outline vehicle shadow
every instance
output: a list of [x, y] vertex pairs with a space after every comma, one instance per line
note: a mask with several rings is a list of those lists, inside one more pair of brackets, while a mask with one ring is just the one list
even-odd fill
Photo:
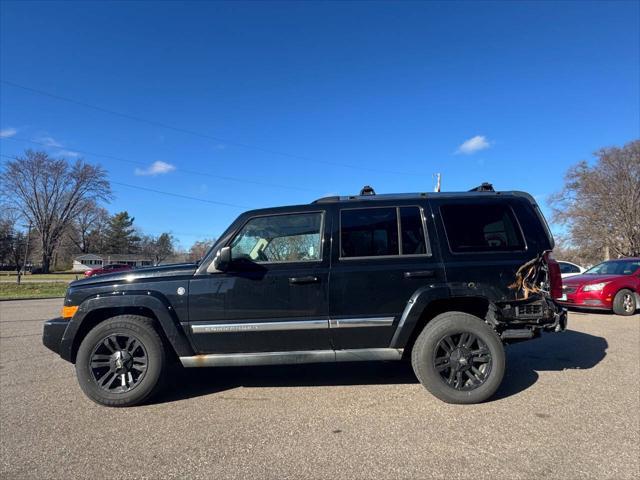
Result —
[[607, 340], [601, 337], [575, 331], [568, 330], [561, 333], [543, 334], [541, 338], [507, 346], [507, 367], [503, 383], [491, 400], [496, 400], [514, 395], [528, 388], [538, 380], [538, 371], [560, 371], [568, 369], [588, 369], [592, 368], [605, 358], [608, 345]]
[[[240, 387], [295, 387], [412, 384], [418, 383], [409, 362], [366, 362], [247, 367], [189, 368], [175, 367], [169, 374], [166, 387], [151, 403], [164, 403], [217, 393]], [[547, 334], [538, 339], [507, 346], [507, 370], [501, 387], [489, 402], [514, 395], [532, 386], [538, 380], [538, 371], [558, 371], [566, 369], [588, 369], [594, 367], [605, 357], [608, 344], [604, 338], [574, 331], [567, 331], [560, 334]]]

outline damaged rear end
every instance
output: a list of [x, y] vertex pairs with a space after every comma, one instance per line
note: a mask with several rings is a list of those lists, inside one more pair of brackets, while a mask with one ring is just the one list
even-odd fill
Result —
[[515, 294], [515, 299], [505, 302], [497, 302], [491, 320], [494, 327], [506, 343], [530, 339], [539, 336], [542, 331], [559, 332], [564, 331], [567, 327], [567, 311], [553, 300], [562, 296], [562, 280], [559, 264], [548, 250], [520, 266], [515, 275], [515, 280], [509, 287]]

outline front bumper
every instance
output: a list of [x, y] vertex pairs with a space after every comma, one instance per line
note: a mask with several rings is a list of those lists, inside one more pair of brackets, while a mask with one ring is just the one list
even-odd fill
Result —
[[69, 324], [69, 320], [59, 317], [54, 319], [49, 320], [44, 323], [43, 334], [43, 345], [45, 346], [54, 352], [60, 354], [60, 347], [63, 336], [66, 329]]
[[588, 309], [603, 310], [612, 310], [613, 297], [610, 293], [603, 291], [583, 291], [580, 286], [576, 290], [564, 293], [564, 298], [556, 300], [561, 306], [570, 308], [572, 307]]

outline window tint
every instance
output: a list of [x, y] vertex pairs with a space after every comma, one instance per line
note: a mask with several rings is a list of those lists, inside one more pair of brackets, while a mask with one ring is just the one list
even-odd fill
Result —
[[523, 240], [512, 211], [507, 205], [492, 204], [456, 204], [454, 205], [443, 205], [440, 209], [450, 248], [454, 252], [472, 252], [511, 251], [522, 250], [524, 246]]
[[401, 207], [400, 213], [402, 240], [402, 255], [409, 255], [428, 254], [425, 240], [425, 235], [423, 227], [421, 211], [418, 207]]
[[580, 271], [578, 267], [569, 263], [563, 262], [559, 262], [560, 266], [560, 269], [561, 273], [579, 273], [579, 270]]
[[286, 262], [317, 261], [321, 259], [321, 237], [320, 232], [322, 220], [322, 213], [297, 214], [257, 217], [248, 221], [231, 243], [233, 259], [247, 259], [258, 263], [271, 262]]
[[397, 214], [395, 206], [387, 208], [372, 208], [341, 210], [341, 257], [357, 257], [378, 256], [399, 255]]

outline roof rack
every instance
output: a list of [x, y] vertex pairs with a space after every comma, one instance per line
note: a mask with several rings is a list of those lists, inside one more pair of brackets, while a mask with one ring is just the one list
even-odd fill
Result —
[[494, 188], [492, 184], [487, 182], [484, 182], [480, 185], [468, 191], [471, 192], [495, 192]]

